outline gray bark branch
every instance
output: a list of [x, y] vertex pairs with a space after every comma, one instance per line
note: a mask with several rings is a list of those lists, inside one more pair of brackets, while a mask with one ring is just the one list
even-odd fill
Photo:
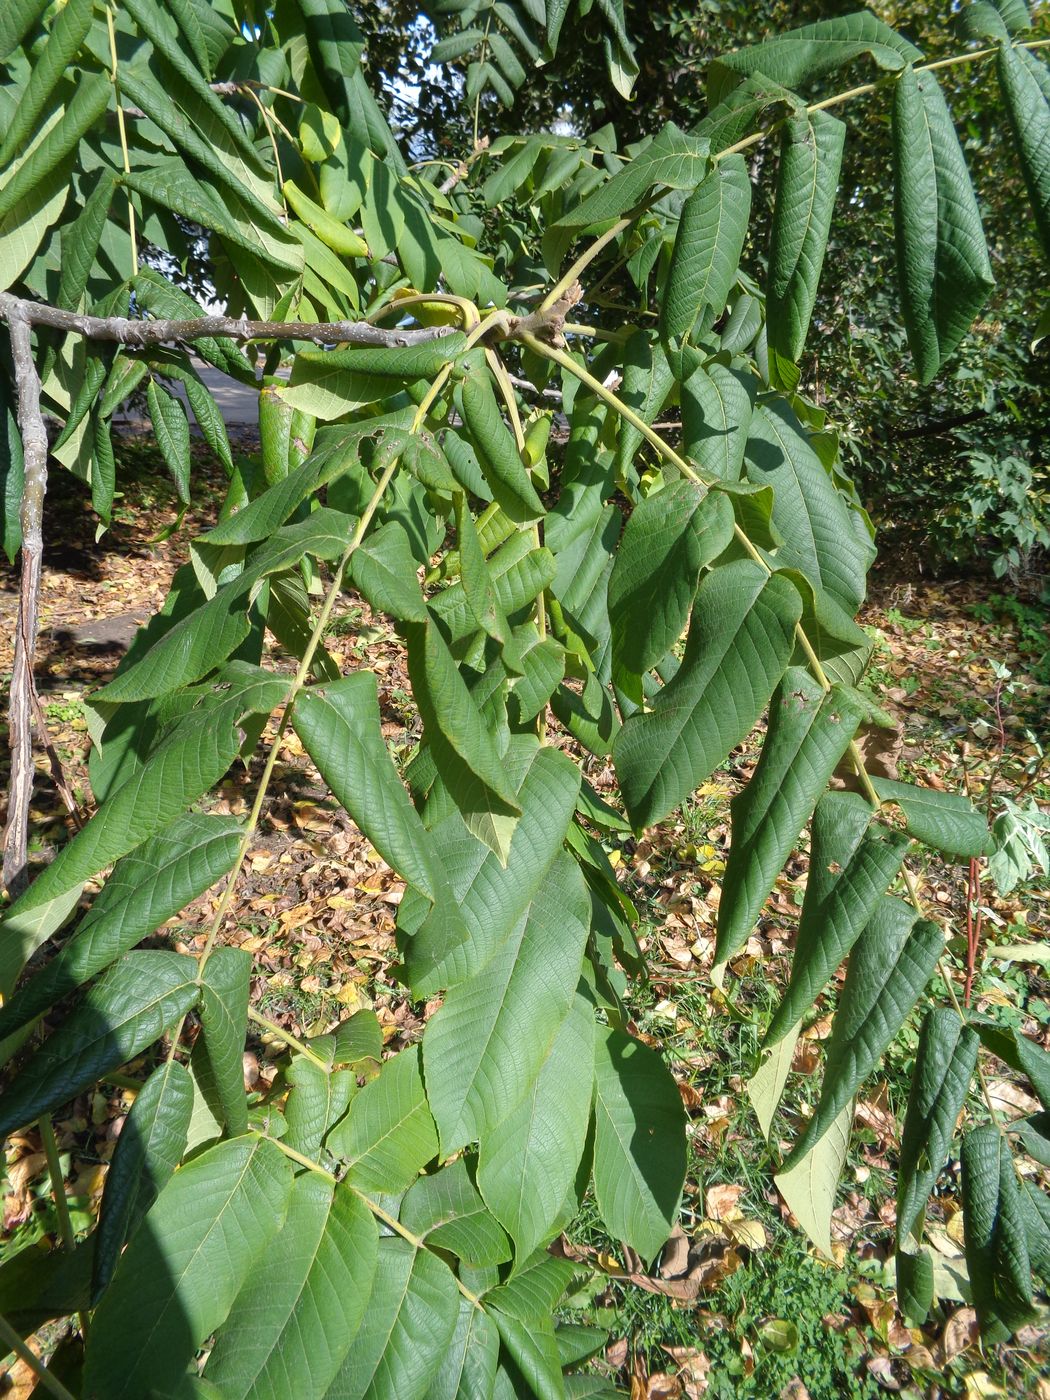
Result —
[[31, 322], [19, 305], [4, 310], [9, 327], [17, 393], [17, 416], [24, 457], [24, 482], [20, 513], [22, 537], [20, 587], [10, 694], [10, 731], [11, 771], [2, 868], [4, 884], [14, 899], [28, 883], [28, 819], [34, 780], [32, 725], [34, 686], [33, 670], [38, 629], [43, 540], [43, 513], [47, 482], [48, 441], [40, 404], [41, 388], [32, 349]]

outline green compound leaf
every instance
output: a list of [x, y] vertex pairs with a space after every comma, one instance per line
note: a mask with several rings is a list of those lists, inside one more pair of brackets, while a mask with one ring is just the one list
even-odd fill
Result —
[[295, 730], [333, 793], [375, 847], [407, 883], [434, 903], [448, 888], [432, 842], [399, 777], [382, 735], [376, 675], [363, 669], [330, 685], [305, 691], [298, 699], [292, 720]]
[[788, 664], [802, 604], [797, 590], [784, 578], [768, 575], [757, 565], [746, 559], [720, 567], [705, 579], [697, 593], [684, 660], [675, 677], [659, 692], [651, 712], [630, 717], [617, 734], [613, 746], [614, 761], [631, 823], [638, 830], [664, 817], [696, 788], [752, 729]]
[[782, 398], [759, 406], [752, 417], [746, 452], [746, 479], [757, 486], [772, 486], [774, 493], [772, 522], [783, 538], [774, 555], [779, 568], [796, 568], [852, 618], [864, 599], [866, 575], [876, 551], [861, 517], [851, 508], [821, 461], [791, 409]]
[[741, 474], [758, 381], [752, 374], [714, 360], [705, 366], [698, 366], [679, 387], [684, 452], [705, 473], [723, 482], [737, 482]]
[[84, 1395], [91, 1400], [135, 1400], [151, 1391], [175, 1386], [205, 1340], [224, 1322], [244, 1282], [283, 1223], [292, 1186], [291, 1164], [271, 1142], [246, 1136], [216, 1145], [175, 1172], [120, 1260], [113, 1281], [94, 1314], [84, 1369]]
[[788, 121], [784, 129], [772, 227], [767, 292], [767, 331], [772, 371], [775, 357], [794, 365], [802, 354], [816, 297], [837, 191], [846, 131], [845, 124], [824, 112], [802, 113]]
[[955, 1012], [947, 1008], [933, 1008], [927, 1014], [922, 1028], [902, 1137], [898, 1184], [898, 1237], [903, 1245], [910, 1233], [920, 1238], [920, 1217], [939, 1174], [948, 1156], [958, 1117], [976, 1065], [978, 1038], [973, 1030], [965, 1026]]
[[466, 1159], [461, 1157], [434, 1174], [420, 1178], [411, 1188], [404, 1200], [400, 1215], [401, 1222], [415, 1234], [428, 1242], [428, 1246], [451, 1251], [470, 1268], [486, 1268], [506, 1262], [511, 1256], [511, 1246], [504, 1231], [482, 1198], [468, 1168]]
[[418, 1250], [401, 1238], [383, 1238], [379, 1243], [375, 1281], [369, 1302], [367, 1326], [360, 1327], [341, 1367], [325, 1398], [331, 1400], [424, 1400], [432, 1377], [443, 1363], [459, 1319], [459, 1297], [453, 1273], [439, 1257], [425, 1249]]
[[829, 1043], [820, 1102], [785, 1164], [786, 1171], [813, 1148], [873, 1069], [891, 1040], [897, 1035], [930, 978], [945, 943], [939, 926], [919, 918], [916, 911], [899, 899], [883, 895], [853, 947]]
[[666, 339], [680, 342], [690, 340], [697, 325], [702, 332], [720, 315], [735, 281], [750, 214], [751, 184], [743, 157], [736, 155], [725, 158], [709, 173], [683, 205], [660, 312], [660, 334]]
[[745, 789], [731, 803], [732, 840], [719, 903], [716, 961], [723, 964], [747, 941], [769, 892], [863, 717], [864, 705], [858, 696], [836, 685], [827, 695], [802, 667], [789, 667], [771, 704], [768, 730], [757, 769]]
[[1003, 1341], [1033, 1318], [1030, 1255], [1020, 1187], [1008, 1145], [996, 1126], [983, 1126], [964, 1135], [961, 1150], [965, 1248], [972, 1297], [983, 1336], [991, 1342]]
[[541, 1069], [518, 1107], [481, 1140], [478, 1185], [488, 1206], [513, 1239], [517, 1258], [527, 1258], [550, 1238], [562, 1213], [584, 1150], [590, 1120], [593, 1084], [587, 1069], [594, 1059], [594, 1020], [590, 1004], [578, 995], [567, 1017], [562, 1022]]
[[310, 1172], [295, 1180], [284, 1225], [268, 1245], [265, 1266], [255, 1271], [241, 1290], [206, 1364], [205, 1375], [226, 1400], [277, 1400], [278, 1396], [294, 1394], [298, 1400], [322, 1400], [346, 1357], [370, 1300], [380, 1244], [374, 1215], [347, 1184], [334, 1187]]
[[234, 818], [187, 812], [119, 861], [75, 933], [58, 954], [0, 1009], [0, 1039], [4, 1039], [91, 978], [175, 915], [231, 868], [242, 837], [241, 825]]
[[510, 431], [503, 420], [487, 369], [469, 372], [463, 379], [461, 390], [464, 423], [477, 450], [481, 469], [494, 498], [511, 520], [518, 524], [531, 523], [545, 515], [545, 507], [537, 494], [520, 456]]
[[902, 833], [876, 824], [872, 807], [857, 794], [834, 792], [826, 794], [817, 804], [812, 825], [810, 870], [788, 988], [767, 1030], [764, 1046], [770, 1048], [813, 1007], [815, 1000], [867, 924], [879, 900], [899, 868], [908, 840]]
[[700, 569], [723, 552], [733, 535], [734, 518], [731, 501], [722, 493], [709, 492], [696, 483], [681, 479], [640, 502], [631, 513], [609, 576], [608, 597], [614, 680], [636, 704], [642, 703], [642, 675], [663, 660], [682, 634], [696, 590]]
[[1050, 99], [1047, 92], [1046, 69], [1036, 56], [1004, 44], [998, 50], [997, 61], [998, 74], [1016, 149], [1030, 197], [1036, 223], [1046, 254], [1050, 257]]
[[196, 1003], [199, 994], [195, 959], [171, 953], [154, 951], [127, 954], [86, 994], [78, 1008], [36, 1052], [4, 1094], [0, 1112], [0, 1138], [63, 1105], [97, 1081], [101, 1076], [134, 1058], [155, 1041]]
[[961, 341], [995, 285], [975, 195], [947, 105], [933, 73], [915, 73], [909, 65], [896, 83], [893, 113], [893, 131], [897, 257], [905, 326], [920, 383], [929, 384]]
[[492, 1132], [526, 1096], [540, 1072], [555, 1037], [572, 1004], [589, 927], [590, 900], [579, 868], [566, 853], [558, 854], [525, 916], [510, 930], [478, 973], [456, 984], [427, 1026], [423, 1041], [423, 1059], [430, 1107], [438, 1126], [443, 1156]]
[[412, 1046], [386, 1061], [378, 1077], [366, 1085], [351, 1101], [349, 1112], [328, 1135], [327, 1149], [348, 1166], [348, 1179], [361, 1190], [388, 1193], [405, 1189], [414, 1181], [420, 1169], [438, 1153], [437, 1133], [424, 1091], [418, 1046]]
[[666, 1240], [673, 1226], [686, 1171], [685, 1115], [678, 1089], [660, 1057], [640, 1042], [617, 1030], [598, 1026], [595, 1032], [595, 1104], [594, 1187], [599, 1210], [609, 1234], [631, 1245], [645, 1260], [651, 1260]]
[[988, 828], [987, 821], [966, 796], [876, 777], [871, 781], [882, 802], [891, 802], [899, 807], [904, 816], [906, 829], [911, 836], [936, 850], [948, 855], [966, 859], [990, 855], [994, 849], [994, 839]]
[[409, 676], [424, 724], [424, 734], [440, 775], [469, 829], [505, 862], [521, 809], [507, 782], [504, 767], [492, 735], [457, 666], [446, 641], [433, 617], [424, 624], [407, 624]]
[[481, 972], [497, 949], [527, 914], [564, 842], [579, 793], [579, 772], [562, 753], [523, 738], [507, 758], [523, 764], [518, 779], [517, 797], [522, 813], [505, 862], [469, 833], [455, 812], [436, 825], [432, 834], [468, 936], [463, 940], [456, 929], [451, 930], [442, 905], [431, 911], [401, 907], [399, 927], [409, 937], [405, 951], [409, 983], [415, 995], [426, 996]]
[[186, 1067], [170, 1059], [159, 1066], [142, 1085], [126, 1118], [106, 1177], [95, 1236], [92, 1269], [92, 1301], [97, 1302], [109, 1284], [123, 1248], [171, 1176], [185, 1152], [192, 1107], [192, 1083]]
[[792, 91], [808, 80], [833, 72], [861, 56], [870, 56], [880, 68], [892, 71], [922, 59], [922, 53], [869, 11], [863, 10], [843, 17], [817, 21], [719, 58], [709, 70], [709, 94], [712, 105], [718, 104], [744, 75], [757, 74]]
[[200, 1012], [204, 1048], [208, 1059], [229, 1135], [237, 1136], [247, 1131], [248, 1117], [244, 1086], [243, 1056], [252, 964], [251, 956], [240, 949], [219, 946], [211, 954], [202, 972]]

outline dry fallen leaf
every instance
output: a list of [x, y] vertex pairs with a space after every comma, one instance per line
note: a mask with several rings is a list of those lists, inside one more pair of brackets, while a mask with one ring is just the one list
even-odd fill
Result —
[[945, 1364], [975, 1344], [979, 1335], [976, 1311], [968, 1306], [957, 1309], [947, 1321], [941, 1341], [941, 1351]]
[[711, 1219], [717, 1221], [725, 1220], [737, 1208], [737, 1204], [745, 1189], [743, 1185], [722, 1184], [710, 1187], [705, 1194], [705, 1208], [707, 1216]]

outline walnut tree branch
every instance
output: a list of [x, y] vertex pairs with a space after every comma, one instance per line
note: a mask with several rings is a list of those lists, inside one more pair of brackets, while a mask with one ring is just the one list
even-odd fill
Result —
[[10, 692], [10, 730], [11, 770], [7, 819], [3, 847], [3, 882], [13, 898], [27, 885], [28, 816], [32, 795], [34, 769], [32, 746], [33, 667], [38, 629], [43, 540], [43, 512], [47, 481], [48, 441], [40, 404], [41, 386], [32, 350], [32, 321], [15, 298], [5, 299], [13, 304], [2, 311], [8, 323], [17, 393], [17, 416], [24, 457], [24, 481], [20, 513], [22, 541], [19, 603], [15, 630], [13, 668]]

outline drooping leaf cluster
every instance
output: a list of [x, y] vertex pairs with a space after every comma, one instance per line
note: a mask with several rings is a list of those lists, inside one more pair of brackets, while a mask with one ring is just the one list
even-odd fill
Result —
[[[919, 378], [929, 379], [965, 335], [991, 283], [977, 205], [950, 114], [920, 51], [866, 11], [775, 36], [712, 65], [709, 113], [692, 132], [669, 125], [621, 156], [610, 132], [587, 141], [540, 134], [496, 142], [447, 193], [406, 165], [363, 75], [361, 36], [341, 0], [280, 0], [253, 31], [226, 0], [124, 0], [111, 35], [102, 5], [19, 2], [0, 19], [0, 282], [24, 299], [104, 316], [199, 318], [204, 312], [171, 274], [204, 233], [218, 293], [233, 314], [288, 322], [289, 379], [277, 376], [281, 351], [198, 339], [198, 355], [259, 390], [260, 454], [236, 453], [185, 344], [151, 350], [37, 328], [36, 353], [59, 461], [83, 478], [104, 521], [115, 491], [111, 414], [143, 384], [159, 445], [185, 498], [192, 489], [185, 401], [230, 478], [226, 503], [108, 684], [91, 698], [95, 814], [5, 914], [0, 945], [0, 1041], [18, 1063], [0, 1102], [0, 1132], [17, 1131], [159, 1047], [119, 1139], [96, 1228], [72, 1253], [19, 1257], [0, 1271], [0, 1311], [26, 1334], [53, 1317], [92, 1310], [79, 1393], [406, 1398], [602, 1394], [574, 1370], [601, 1343], [553, 1320], [576, 1266], [546, 1251], [589, 1191], [608, 1232], [652, 1261], [674, 1224], [686, 1171], [685, 1110], [670, 1070], [628, 1027], [628, 978], [645, 975], [631, 906], [600, 839], [665, 819], [766, 720], [758, 767], [733, 803], [731, 848], [717, 917], [720, 973], [749, 939], [779, 872], [808, 830], [812, 863], [789, 985], [768, 1029], [750, 1093], [768, 1134], [805, 1016], [848, 959], [819, 1102], [777, 1177], [784, 1196], [822, 1244], [858, 1089], [927, 992], [945, 934], [906, 894], [912, 843], [964, 860], [989, 850], [987, 825], [964, 797], [866, 776], [854, 737], [878, 717], [861, 685], [872, 642], [857, 621], [875, 545], [824, 414], [797, 391], [847, 132], [840, 118], [805, 102], [806, 83], [864, 61], [893, 109], [900, 293]], [[251, 1007], [251, 957], [221, 942], [223, 905], [200, 957], [138, 946], [192, 899], [241, 867], [254, 826], [207, 812], [207, 796], [278, 712], [336, 797], [406, 887], [398, 915], [399, 974], [412, 997], [438, 1003], [419, 1042], [386, 1056], [376, 1017], [361, 1013], [290, 1051], [272, 1091], [246, 1099], [241, 1059]], [[901, 1153], [898, 1279], [913, 1316], [933, 1298], [923, 1213], [971, 1088], [978, 1042], [1025, 1073], [1050, 1107], [1046, 1052], [934, 1004], [926, 1013]], [[1048, 1199], [1016, 1174], [1007, 1139], [979, 1124], [961, 1144], [973, 1300], [989, 1337], [1024, 1322], [1050, 1259]], [[403, 647], [422, 738], [403, 774], [385, 746], [375, 673], [339, 674], [323, 626], [344, 584], [390, 621]], [[1038, 220], [1047, 222], [1047, 169], [1027, 133], [1048, 119], [1046, 67], [1026, 45], [1023, 6], [971, 6], [996, 64]], [[767, 285], [742, 268], [753, 193], [744, 153], [772, 126], [780, 142]], [[433, 335], [321, 351], [294, 324], [360, 317]], [[630, 314], [603, 306], [597, 274], [624, 258], [653, 297]], [[538, 236], [519, 258], [491, 236], [505, 202], [535, 208]], [[612, 765], [625, 815], [600, 797], [584, 774], [589, 756]], [[16, 496], [21, 443], [7, 413], [4, 500]], [[553, 48], [566, 6], [522, 6]], [[267, 633], [300, 662], [294, 676], [267, 666]], [[563, 450], [553, 452], [547, 391], [557, 399]], [[528, 262], [544, 301], [507, 273]], [[65, 934], [88, 882], [103, 886]], [[1050, 1152], [1035, 1119], [1025, 1149]], [[483, 6], [460, 7], [470, 40]], [[653, 424], [677, 409], [675, 440]], [[852, 765], [855, 791], [828, 785]]]

